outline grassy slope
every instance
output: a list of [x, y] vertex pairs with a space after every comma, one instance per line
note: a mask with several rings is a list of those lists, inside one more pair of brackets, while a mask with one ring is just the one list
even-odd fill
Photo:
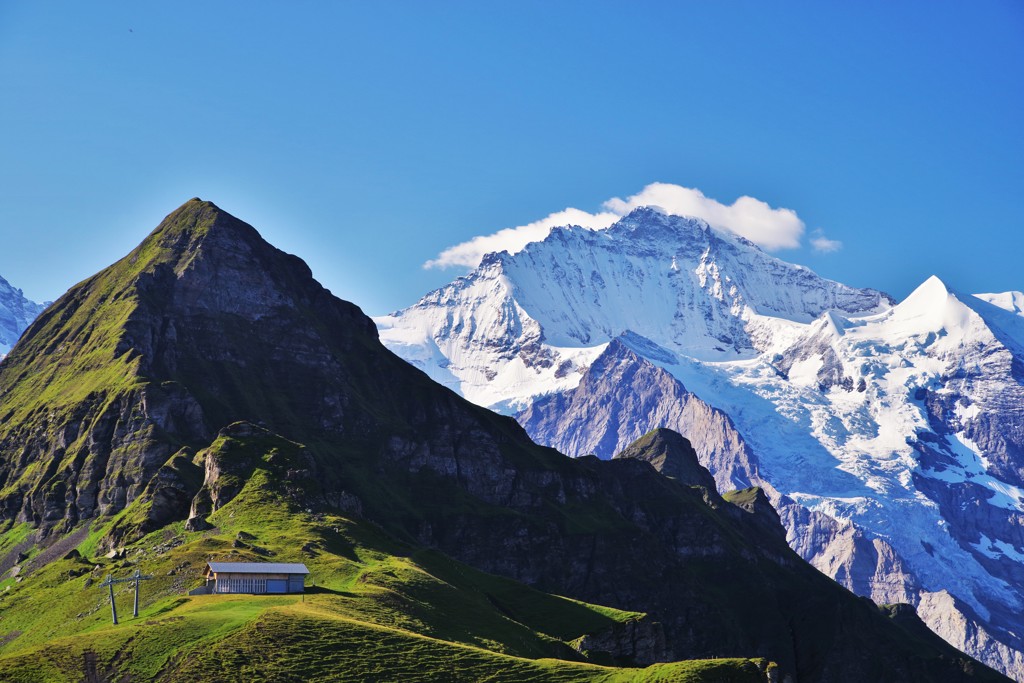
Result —
[[[186, 532], [180, 524], [155, 532], [129, 547], [124, 560], [72, 556], [51, 563], [0, 595], [0, 681], [77, 680], [90, 673], [103, 680], [129, 674], [135, 679], [191, 680], [430, 680], [501, 681], [762, 680], [761, 662], [726, 660], [664, 664], [642, 669], [620, 669], [594, 665], [566, 645], [569, 640], [642, 615], [587, 604], [547, 594], [461, 565], [436, 552], [417, 549], [393, 540], [374, 526], [331, 515], [311, 514], [291, 507], [280, 492], [274, 467], [258, 467], [238, 496], [211, 517], [217, 528], [209, 532]], [[199, 584], [201, 571], [208, 559], [302, 561], [310, 568], [316, 587], [307, 596], [183, 596], [185, 590]], [[137, 566], [155, 578], [143, 584], [141, 617], [131, 618], [131, 588], [121, 586], [117, 596], [122, 624], [111, 626], [107, 591], [98, 585], [106, 573], [127, 577]], [[23, 526], [13, 526], [0, 537], [0, 548], [25, 534]], [[83, 541], [79, 548], [88, 556], [104, 526]], [[252, 536], [241, 547], [233, 547], [240, 531]], [[261, 450], [267, 443], [255, 439], [248, 447]]]

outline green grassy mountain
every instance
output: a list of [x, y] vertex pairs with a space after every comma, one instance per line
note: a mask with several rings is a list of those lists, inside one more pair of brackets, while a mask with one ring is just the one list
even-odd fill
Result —
[[[765, 680], [822, 681], [1005, 680], [933, 637], [902, 609], [883, 610], [837, 586], [789, 551], [755, 491], [724, 496], [679, 472], [700, 473], [671, 434], [640, 441], [618, 460], [572, 459], [533, 444], [514, 421], [469, 404], [382, 348], [371, 320], [315, 283], [305, 263], [264, 243], [254, 228], [196, 198], [174, 212], [130, 255], [73, 288], [36, 320], [0, 367], [0, 571], [6, 572], [0, 604], [0, 678], [15, 680], [260, 680]], [[185, 596], [208, 559], [270, 558], [308, 563], [318, 588], [302, 601], [295, 597]], [[153, 575], [140, 617], [112, 628], [98, 582], [107, 571], [126, 576], [136, 566]], [[671, 465], [663, 475], [651, 463]]]

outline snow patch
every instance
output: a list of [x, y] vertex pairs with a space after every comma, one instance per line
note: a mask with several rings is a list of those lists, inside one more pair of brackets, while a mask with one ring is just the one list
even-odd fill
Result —
[[981, 534], [979, 542], [975, 544], [971, 544], [974, 548], [987, 557], [998, 560], [1004, 557], [1019, 563], [1024, 563], [1024, 552], [1022, 552], [1011, 544], [1001, 540], [993, 540], [984, 534]]

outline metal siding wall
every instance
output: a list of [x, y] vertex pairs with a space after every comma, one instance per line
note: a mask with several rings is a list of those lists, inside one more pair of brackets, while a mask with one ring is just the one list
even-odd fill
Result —
[[300, 574], [260, 574], [238, 573], [222, 573], [216, 575], [215, 579], [210, 581], [212, 592], [231, 594], [235, 593], [252, 594], [279, 593], [299, 593], [304, 592], [305, 576]]

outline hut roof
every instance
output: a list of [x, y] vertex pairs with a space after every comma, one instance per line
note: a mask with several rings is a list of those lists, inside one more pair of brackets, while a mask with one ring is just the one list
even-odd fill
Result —
[[235, 562], [209, 562], [208, 566], [213, 572], [222, 573], [239, 573], [310, 574], [304, 563], [257, 563]]

